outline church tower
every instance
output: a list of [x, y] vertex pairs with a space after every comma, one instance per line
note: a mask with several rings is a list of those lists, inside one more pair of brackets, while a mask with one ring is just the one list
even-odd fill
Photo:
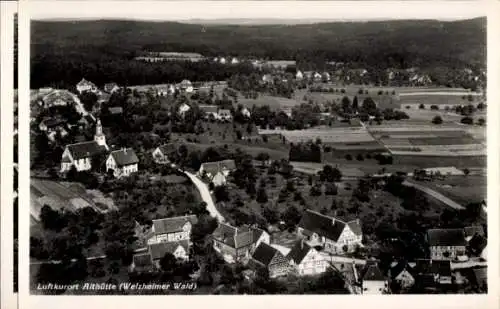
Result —
[[98, 145], [103, 146], [108, 150], [108, 147], [106, 143], [106, 139], [104, 133], [103, 135], [102, 127], [100, 119], [97, 120], [96, 129], [96, 133], [94, 137], [94, 139], [97, 143]]

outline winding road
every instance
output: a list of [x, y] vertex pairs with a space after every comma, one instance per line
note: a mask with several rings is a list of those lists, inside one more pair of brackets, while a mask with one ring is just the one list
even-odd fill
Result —
[[216, 218], [219, 222], [224, 222], [225, 220], [224, 218], [215, 206], [215, 203], [214, 203], [207, 184], [206, 184], [200, 179], [198, 177], [191, 173], [186, 171], [182, 171], [185, 175], [189, 177], [193, 183], [197, 188], [203, 200], [206, 204], [206, 207], [211, 216]]

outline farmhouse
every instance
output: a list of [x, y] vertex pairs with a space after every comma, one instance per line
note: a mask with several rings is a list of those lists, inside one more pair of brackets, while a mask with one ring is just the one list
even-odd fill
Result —
[[295, 76], [297, 80], [302, 80], [304, 77], [303, 73], [299, 70], [297, 70], [296, 75], [297, 76]]
[[240, 62], [237, 58], [233, 57], [231, 61], [231, 64], [238, 64]]
[[216, 230], [212, 233], [213, 245], [214, 249], [223, 256], [224, 260], [229, 263], [248, 260], [258, 245], [262, 242], [269, 244], [270, 242], [270, 235], [266, 232], [255, 227], [244, 226], [237, 228], [225, 223], [220, 223]]
[[104, 90], [105, 92], [110, 94], [114, 93], [114, 92], [119, 90], [121, 88], [115, 83], [108, 83], [104, 85]]
[[53, 106], [62, 106], [73, 105], [77, 103], [79, 103], [79, 101], [78, 97], [74, 94], [66, 90], [54, 90], [46, 94], [42, 99], [43, 105], [45, 108], [49, 108]]
[[287, 274], [290, 268], [288, 259], [278, 250], [274, 248], [265, 242], [261, 242], [257, 247], [254, 252], [250, 261], [249, 260], [249, 264], [255, 268], [259, 267], [263, 267], [267, 269], [271, 278], [282, 276]]
[[136, 254], [133, 256], [132, 263], [129, 269], [130, 271], [143, 272], [148, 272], [157, 269], [161, 269], [160, 263], [161, 259], [168, 253], [172, 254], [176, 259], [181, 261], [185, 261], [189, 259], [189, 242], [184, 240], [183, 241], [171, 242], [167, 242], [155, 243], [148, 246], [148, 252], [146, 253]]
[[174, 94], [176, 90], [175, 86], [171, 84], [167, 85], [156, 86], [156, 92], [158, 96], [165, 96]]
[[121, 149], [110, 152], [106, 161], [106, 171], [112, 170], [115, 177], [129, 176], [130, 174], [138, 171], [138, 164], [139, 160], [135, 152], [132, 148], [123, 148]]
[[234, 160], [224, 160], [222, 161], [202, 163], [198, 172], [198, 176], [205, 177], [212, 181], [212, 179], [220, 172], [224, 177], [228, 177], [229, 173], [236, 169], [236, 166]]
[[182, 216], [153, 220], [150, 232], [146, 236], [148, 245], [167, 242], [190, 241], [192, 226], [197, 223], [197, 217], [194, 215], [186, 215]]
[[218, 119], [218, 106], [212, 105], [199, 105], [199, 109], [204, 113], [206, 119], [211, 119], [209, 118]]
[[189, 80], [183, 80], [178, 86], [181, 91], [187, 93], [192, 93], [194, 90], [194, 88], [192, 84]]
[[251, 117], [251, 112], [248, 110], [249, 109], [245, 107], [240, 111], [243, 116], [249, 118]]
[[384, 294], [387, 290], [387, 281], [382, 271], [379, 267], [378, 263], [370, 261], [365, 266], [361, 273], [362, 294]]
[[42, 131], [50, 132], [57, 131], [61, 129], [65, 126], [66, 122], [62, 119], [58, 118], [46, 118], [41, 121], [39, 125], [39, 129]]
[[466, 243], [465, 233], [463, 229], [430, 229], [427, 233], [427, 238], [429, 245], [430, 249], [430, 253], [431, 259], [436, 260], [452, 260], [465, 255], [467, 242]]
[[94, 83], [91, 82], [86, 80], [87, 79], [82, 78], [82, 79], [76, 86], [77, 91], [81, 94], [81, 93], [86, 92], [91, 92], [95, 93], [99, 91], [97, 87]]
[[412, 287], [415, 283], [415, 279], [413, 274], [414, 270], [406, 261], [402, 260], [394, 263], [391, 267], [389, 271], [389, 278], [391, 282], [396, 282], [402, 289], [406, 289]]
[[318, 251], [303, 240], [298, 240], [294, 245], [288, 254], [287, 258], [293, 271], [295, 271], [299, 276], [306, 275], [314, 275], [322, 273], [326, 271], [328, 266], [328, 262]]
[[218, 112], [218, 119], [222, 120], [229, 121], [232, 119], [232, 115], [230, 110], [226, 109], [220, 109]]
[[70, 170], [74, 166], [77, 171], [81, 171], [90, 170], [92, 167], [92, 158], [96, 159], [101, 155], [106, 153], [108, 149], [106, 142], [105, 136], [102, 131], [102, 126], [100, 120], [98, 120], [96, 126], [96, 133], [94, 136], [94, 141], [89, 141], [67, 145], [62, 155], [61, 168], [61, 172], [65, 172]]
[[163, 145], [156, 148], [152, 153], [154, 161], [159, 164], [166, 164], [171, 162], [171, 156], [177, 152], [177, 144], [175, 143], [170, 143]]
[[298, 225], [297, 232], [298, 236], [304, 239], [312, 246], [322, 246], [326, 252], [337, 254], [341, 254], [354, 251], [357, 246], [361, 246], [362, 236], [362, 232], [359, 219], [347, 222], [345, 222], [337, 218], [327, 216], [311, 210], [307, 209]]

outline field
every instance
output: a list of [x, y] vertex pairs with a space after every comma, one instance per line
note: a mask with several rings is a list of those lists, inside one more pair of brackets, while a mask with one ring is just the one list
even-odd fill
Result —
[[414, 93], [409, 93], [405, 94], [399, 94], [400, 102], [403, 109], [406, 109], [408, 105], [413, 109], [418, 108], [419, 104], [424, 104], [425, 108], [428, 109], [433, 105], [437, 105], [440, 109], [444, 109], [447, 105], [450, 109], [458, 105], [467, 105], [471, 104], [475, 106], [484, 101], [481, 96], [477, 95], [472, 95], [472, 101], [468, 101], [468, 93], [461, 94], [429, 93], [424, 94]]
[[75, 209], [91, 206], [95, 211], [103, 212], [116, 208], [111, 198], [105, 198], [99, 190], [86, 190], [84, 186], [78, 183], [62, 182], [32, 178], [30, 182], [31, 206], [31, 215], [36, 219], [38, 218], [42, 207], [46, 204], [50, 206], [54, 209], [60, 209], [77, 210]]
[[485, 176], [474, 176], [471, 175], [467, 176], [448, 176], [443, 180], [435, 180], [431, 182], [423, 182], [423, 184], [446, 196], [451, 199], [460, 204], [465, 205], [472, 202], [480, 202], [486, 199], [487, 184], [487, 180]]
[[290, 109], [295, 106], [300, 104], [301, 102], [294, 99], [290, 99], [286, 98], [259, 94], [259, 97], [256, 99], [247, 99], [243, 97], [238, 97], [238, 104], [241, 104], [246, 107], [250, 108], [254, 105], [258, 107], [268, 105], [272, 111], [273, 110]]
[[364, 93], [358, 95], [357, 90], [353, 93], [347, 92], [344, 94], [340, 93], [331, 93], [317, 92], [309, 93], [305, 96], [307, 100], [311, 99], [316, 102], [321, 103], [327, 103], [332, 102], [336, 104], [340, 105], [345, 95], [350, 99], [351, 103], [356, 95], [360, 106], [365, 98], [370, 97], [374, 100], [378, 107], [382, 109], [390, 108], [395, 109], [399, 109], [401, 105], [400, 106], [399, 100], [396, 96], [384, 94], [380, 95], [375, 91], [369, 91], [369, 95]]

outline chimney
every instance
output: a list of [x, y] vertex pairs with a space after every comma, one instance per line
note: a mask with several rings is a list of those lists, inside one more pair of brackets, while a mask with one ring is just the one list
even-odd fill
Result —
[[336, 225], [335, 224], [336, 219], [334, 218], [332, 218], [332, 225]]

